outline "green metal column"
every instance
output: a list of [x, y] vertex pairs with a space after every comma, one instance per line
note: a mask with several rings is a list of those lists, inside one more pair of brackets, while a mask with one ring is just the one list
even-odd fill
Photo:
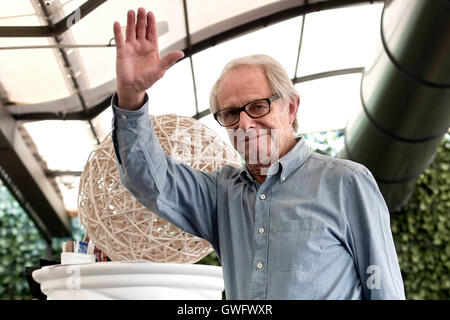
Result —
[[347, 125], [345, 135], [345, 149], [337, 156], [361, 163], [370, 169], [376, 179], [390, 211], [397, 211], [409, 200], [418, 177], [432, 162], [437, 149], [449, 127], [450, 121], [450, 0], [393, 0], [386, 1], [381, 20], [380, 37], [380, 51], [370, 66], [365, 68], [361, 83], [361, 111]]

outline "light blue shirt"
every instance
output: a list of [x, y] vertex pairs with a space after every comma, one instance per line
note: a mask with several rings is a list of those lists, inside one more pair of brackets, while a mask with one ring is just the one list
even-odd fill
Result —
[[338, 159], [312, 152], [302, 137], [289, 152], [270, 167], [265, 183], [259, 185], [245, 168], [225, 166], [218, 171], [210, 173], [195, 170], [165, 155], [153, 130], [153, 124], [148, 115], [148, 96], [144, 105], [136, 111], [128, 111], [118, 108], [115, 94], [113, 100], [113, 137], [116, 159], [122, 184], [146, 207], [186, 232], [205, 239], [211, 243], [222, 264], [227, 299], [405, 299], [403, 283], [390, 227], [389, 211], [370, 171], [362, 165], [348, 160]]

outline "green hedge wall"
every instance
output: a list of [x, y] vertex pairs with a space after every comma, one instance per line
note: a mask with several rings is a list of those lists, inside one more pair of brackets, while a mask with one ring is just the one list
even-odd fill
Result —
[[[33, 222], [5, 186], [0, 182], [0, 300], [11, 299], [17, 300], [22, 299], [31, 299], [29, 287], [25, 277], [25, 267], [39, 265], [39, 259], [58, 259], [60, 252], [61, 242], [69, 240], [68, 238], [56, 238], [52, 239], [50, 251], [50, 256], [47, 257], [47, 249], [48, 245]], [[71, 222], [73, 230], [73, 239], [81, 240], [84, 233], [79, 227], [77, 218], [73, 218]]]
[[35, 225], [11, 195], [4, 185], [0, 185], [0, 299], [26, 299], [31, 298], [27, 282], [25, 281], [24, 272], [26, 266], [31, 266], [39, 263], [40, 257], [44, 258], [47, 245]]
[[404, 281], [407, 299], [450, 299], [450, 171], [450, 135], [447, 134], [444, 138], [433, 162], [418, 179], [413, 195], [401, 212], [391, 213], [391, 226]]

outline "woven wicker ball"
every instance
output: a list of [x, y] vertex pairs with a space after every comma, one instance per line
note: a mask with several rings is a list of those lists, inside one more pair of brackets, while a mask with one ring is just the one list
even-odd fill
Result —
[[[81, 176], [78, 197], [78, 210], [79, 220], [90, 240], [114, 261], [133, 261], [144, 260], [164, 263], [194, 263], [209, 254], [213, 250], [208, 241], [193, 236], [183, 231], [159, 217], [139, 203], [129, 191], [121, 185], [119, 174], [115, 160], [112, 140], [110, 134], [90, 155]], [[153, 122], [155, 132], [165, 153], [170, 155], [177, 160], [195, 169], [206, 171], [215, 171], [225, 164], [241, 166], [239, 155], [233, 148], [226, 144], [211, 130], [195, 119], [171, 114], [156, 117], [149, 115]]]

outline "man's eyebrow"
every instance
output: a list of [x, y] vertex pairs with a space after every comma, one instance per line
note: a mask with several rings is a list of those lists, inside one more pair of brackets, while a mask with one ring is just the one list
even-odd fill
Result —
[[221, 108], [222, 110], [229, 109], [235, 109], [240, 107], [242, 106], [237, 106], [233, 104], [231, 105], [229, 105]]
[[251, 102], [263, 99], [264, 98], [253, 98], [251, 99], [245, 99], [243, 100], [243, 104], [236, 106], [236, 104], [232, 104], [224, 107], [220, 109], [222, 109], [222, 110], [226, 109], [235, 108], [239, 108]]

